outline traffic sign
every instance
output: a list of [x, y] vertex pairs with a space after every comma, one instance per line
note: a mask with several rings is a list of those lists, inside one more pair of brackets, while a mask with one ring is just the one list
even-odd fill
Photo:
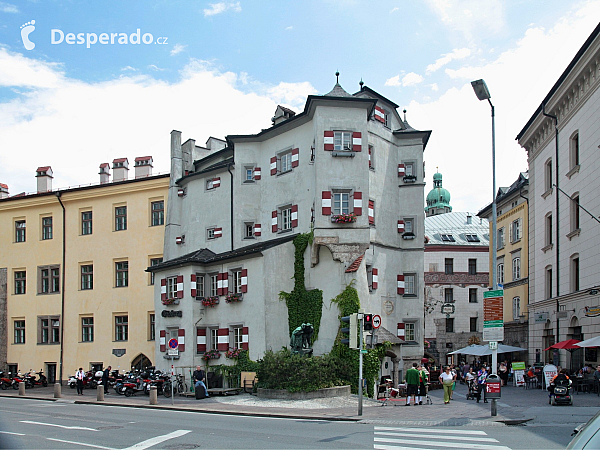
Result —
[[381, 325], [381, 317], [378, 315], [374, 315], [373, 318], [372, 323], [373, 321], [373, 327], [374, 329], [378, 329]]
[[174, 338], [171, 338], [168, 342], [168, 344], [169, 348], [173, 349], [177, 349], [178, 347], [178, 340]]

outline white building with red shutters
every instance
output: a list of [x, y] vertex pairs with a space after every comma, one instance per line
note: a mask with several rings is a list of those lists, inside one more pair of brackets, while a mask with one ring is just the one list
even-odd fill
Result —
[[[377, 333], [379, 341], [390, 340], [395, 344], [389, 355], [393, 365], [384, 374], [395, 375], [400, 361], [407, 365], [423, 357], [424, 176], [423, 153], [431, 132], [414, 130], [397, 111], [397, 105], [361, 83], [360, 91], [349, 95], [338, 83], [329, 94], [308, 96], [303, 112], [297, 113], [279, 105], [269, 128], [252, 135], [228, 135], [225, 141], [210, 137], [203, 147], [190, 138], [182, 144], [180, 131], [171, 132], [171, 177], [165, 233], [164, 261], [150, 269], [157, 279], [155, 297], [157, 334], [156, 367], [165, 368], [178, 358], [176, 365], [191, 366], [198, 364], [206, 352], [248, 348], [250, 359], [258, 359], [269, 349], [276, 351], [289, 344], [288, 310], [285, 301], [280, 300], [280, 292], [291, 292], [294, 287], [295, 236], [313, 231], [315, 237], [304, 253], [305, 287], [323, 291], [322, 317], [313, 350], [316, 355], [330, 352], [338, 331], [340, 311], [332, 300], [351, 282], [358, 291], [364, 312], [381, 315], [381, 326]], [[169, 339], [178, 339], [178, 355], [168, 355]]]

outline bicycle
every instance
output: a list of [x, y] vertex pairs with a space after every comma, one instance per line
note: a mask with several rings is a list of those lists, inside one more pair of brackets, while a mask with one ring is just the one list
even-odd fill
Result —
[[166, 398], [170, 397], [172, 392], [179, 395], [185, 395], [188, 389], [187, 383], [185, 383], [185, 379], [183, 375], [179, 374], [175, 374], [176, 379], [175, 383], [172, 388], [173, 381], [171, 377], [171, 379], [163, 383], [163, 394]]

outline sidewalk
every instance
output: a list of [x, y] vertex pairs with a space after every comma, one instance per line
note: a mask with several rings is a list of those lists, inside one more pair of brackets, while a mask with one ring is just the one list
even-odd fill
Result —
[[[433, 405], [405, 406], [405, 399], [395, 400], [385, 406], [364, 396], [362, 416], [358, 416], [358, 398], [355, 394], [349, 397], [298, 401], [263, 399], [247, 394], [211, 397], [203, 400], [183, 397], [169, 398], [158, 395], [158, 405], [149, 406], [149, 397], [141, 393], [128, 398], [112, 391], [103, 402], [96, 402], [96, 390], [85, 390], [83, 396], [77, 396], [75, 390], [63, 387], [61, 399], [53, 399], [53, 387], [28, 389], [24, 398], [84, 404], [103, 404], [107, 406], [116, 406], [191, 411], [207, 413], [260, 416], [301, 418], [305, 419], [359, 421], [382, 424], [397, 424], [458, 426], [465, 425], [489, 426], [521, 423], [526, 420], [529, 425], [583, 423], [596, 413], [600, 400], [596, 394], [583, 393], [574, 395], [574, 406], [551, 407], [548, 403], [547, 391], [509, 386], [502, 389], [502, 398], [498, 401], [497, 416], [491, 417], [491, 401], [487, 404], [466, 399], [466, 386], [458, 384], [452, 402], [448, 405], [443, 404], [443, 393], [441, 389], [430, 392]], [[0, 391], [0, 397], [19, 397], [16, 390]]]

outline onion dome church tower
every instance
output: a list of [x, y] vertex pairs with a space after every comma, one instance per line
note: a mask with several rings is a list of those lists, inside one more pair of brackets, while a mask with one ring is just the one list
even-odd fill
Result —
[[450, 199], [451, 197], [449, 191], [442, 187], [442, 173], [436, 172], [433, 176], [433, 189], [428, 194], [426, 198], [426, 208], [425, 206], [426, 217], [428, 217], [451, 212], [452, 208], [450, 205]]

